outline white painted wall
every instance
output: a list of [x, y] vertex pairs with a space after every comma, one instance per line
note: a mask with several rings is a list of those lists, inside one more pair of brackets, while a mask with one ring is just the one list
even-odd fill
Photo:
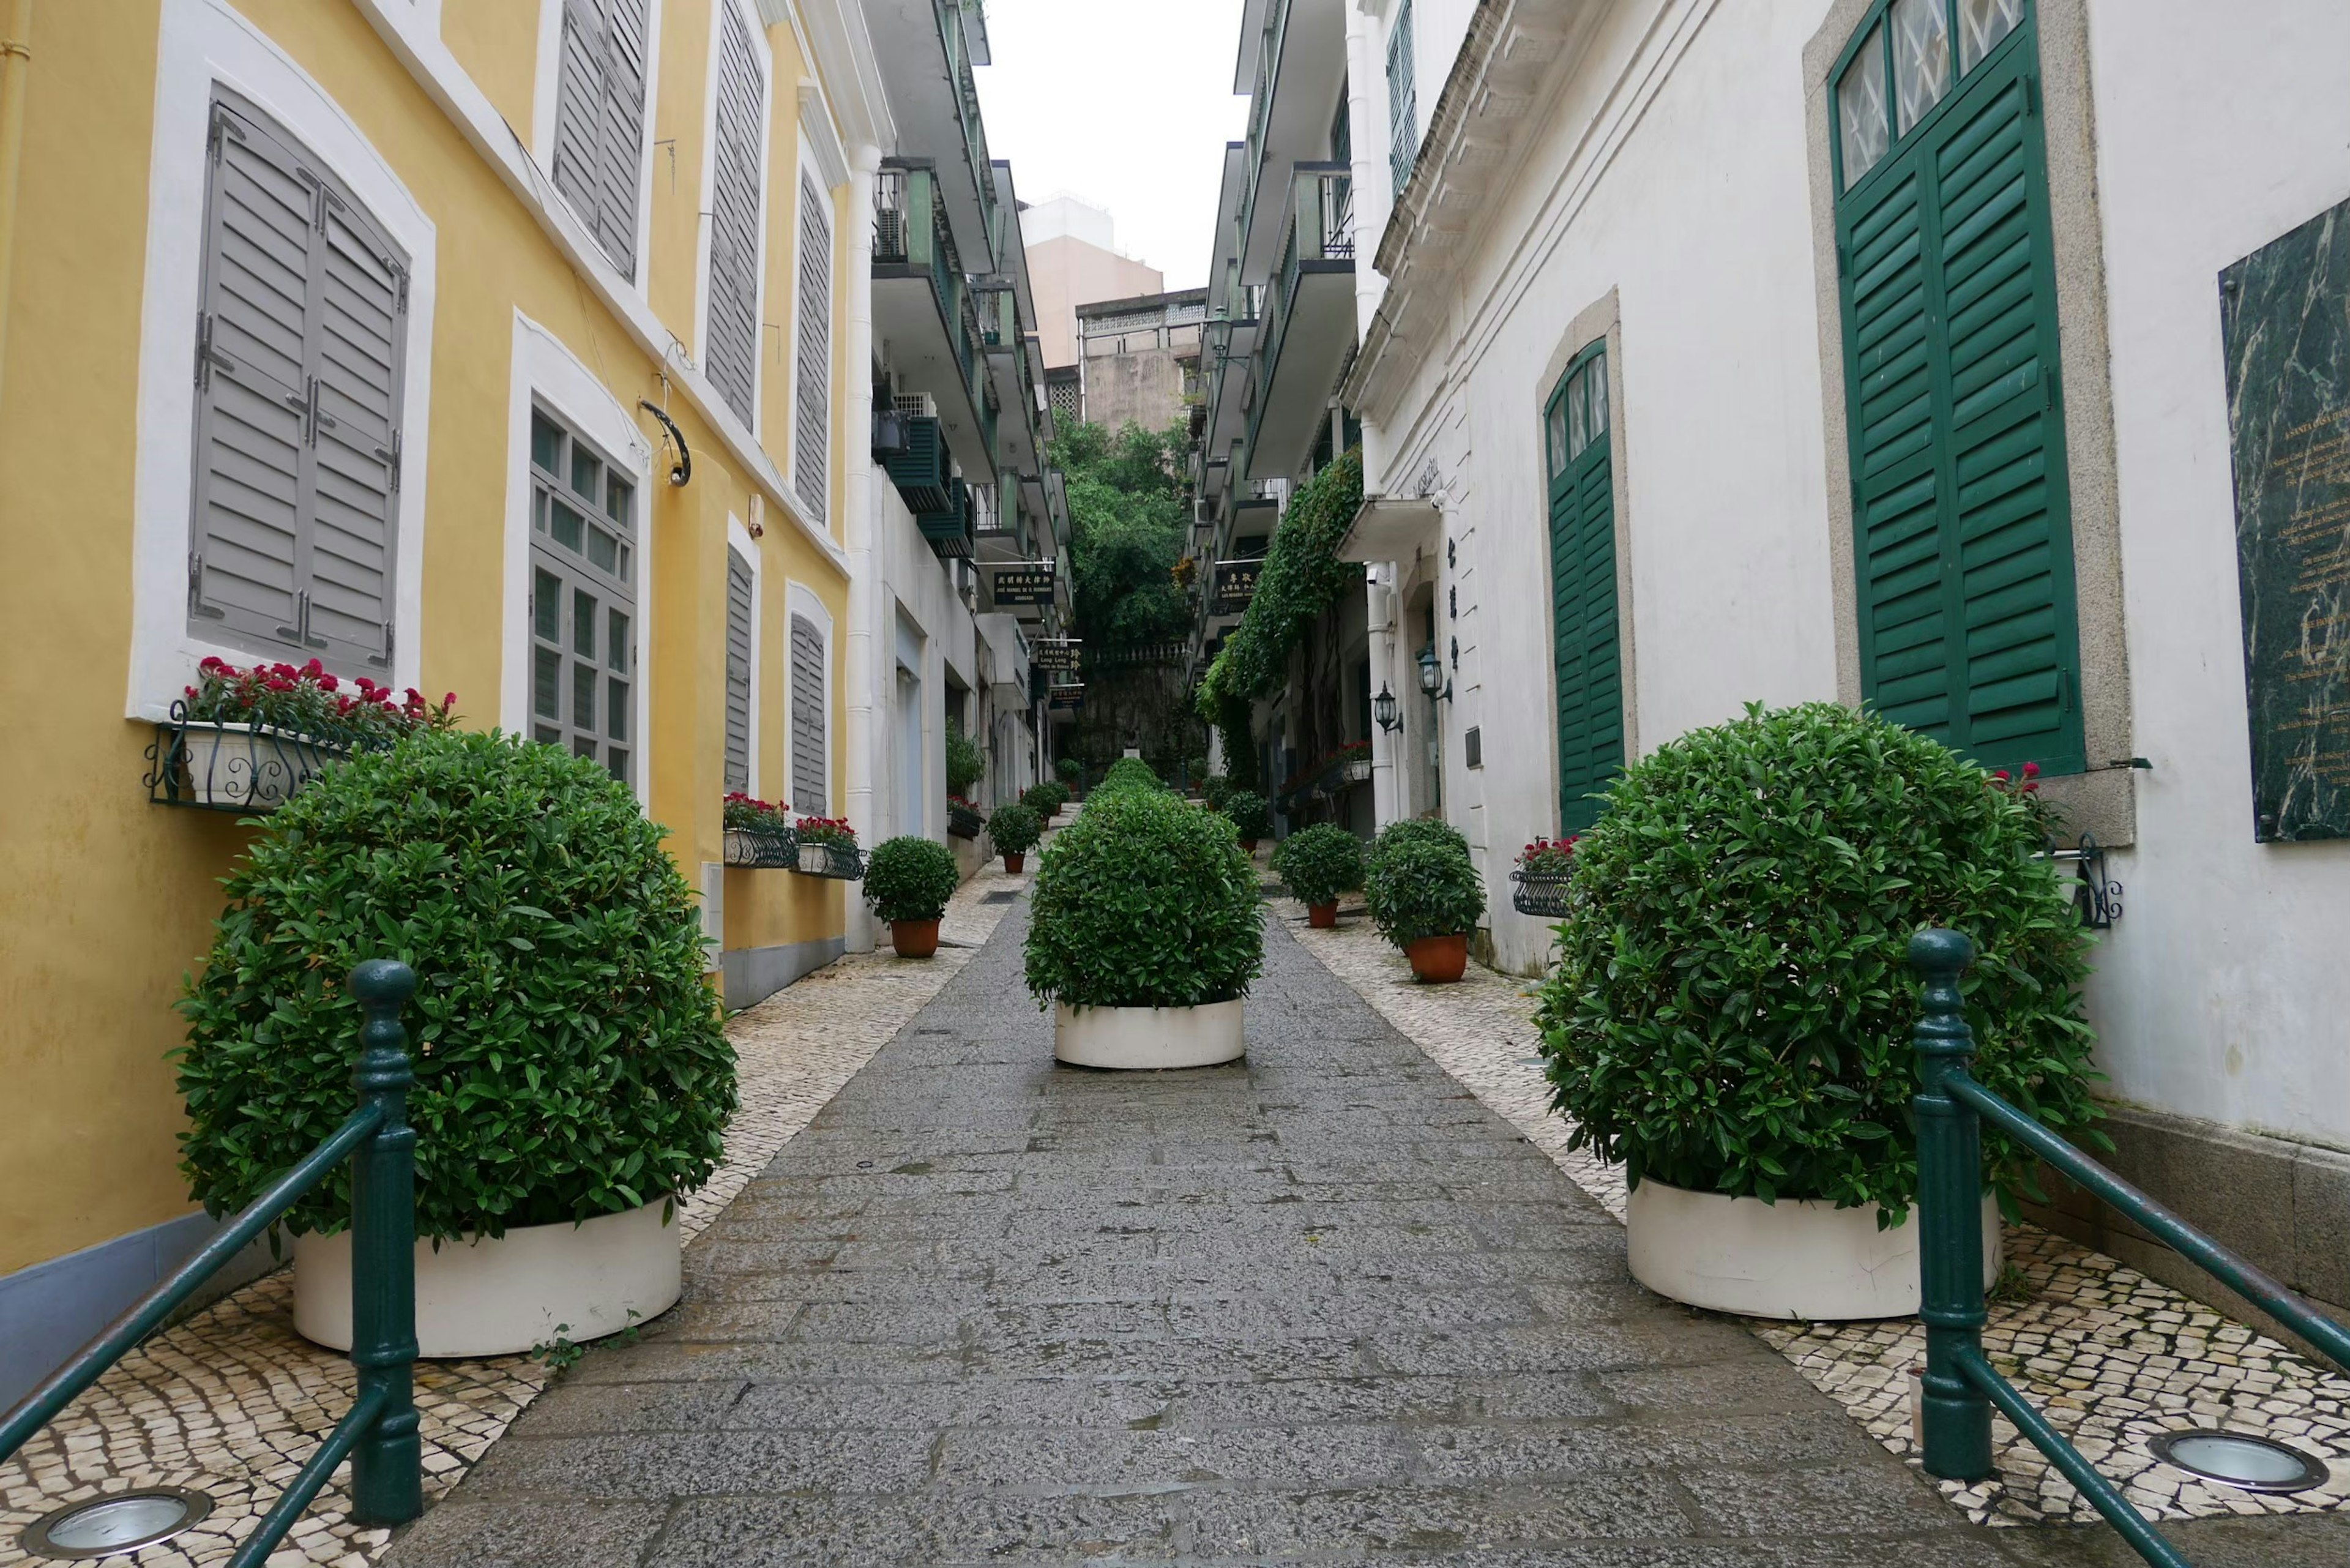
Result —
[[2129, 1103], [2350, 1147], [2350, 968], [2342, 956], [2350, 924], [2350, 843], [2255, 845], [2218, 277], [2224, 266], [2350, 196], [2350, 8], [2303, 0], [2244, 0], [2222, 8], [2180, 0], [2092, 0], [2090, 23], [2136, 749], [2156, 765], [2137, 779], [2137, 848], [2114, 857], [2113, 874], [2126, 884], [2126, 913], [2102, 944], [2091, 995], [2111, 1093]]
[[[883, 588], [876, 597], [874, 639], [883, 665], [874, 689], [879, 711], [873, 728], [875, 795], [872, 824], [855, 823], [865, 844], [910, 830], [943, 842], [945, 835], [944, 701], [949, 670], [965, 688], [976, 683], [976, 642], [973, 616], [954, 590], [950, 566], [934, 555], [885, 472], [872, 481], [875, 544]], [[899, 658], [899, 618], [915, 630], [920, 642], [920, 720], [910, 724], [900, 711], [896, 670]], [[919, 801], [909, 801], [908, 775], [900, 766], [901, 754], [917, 733], [921, 738], [923, 784]]]

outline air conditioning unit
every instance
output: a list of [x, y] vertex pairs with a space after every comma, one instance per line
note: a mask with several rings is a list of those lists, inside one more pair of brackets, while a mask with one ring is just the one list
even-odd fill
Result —
[[937, 419], [938, 412], [934, 397], [928, 393], [908, 394], [895, 394], [894, 401], [897, 411], [903, 418], [914, 418]]

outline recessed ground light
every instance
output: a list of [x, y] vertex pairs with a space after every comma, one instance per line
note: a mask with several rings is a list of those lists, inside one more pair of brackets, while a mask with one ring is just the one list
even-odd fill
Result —
[[2291, 1493], [2322, 1486], [2329, 1477], [2328, 1468], [2317, 1459], [2272, 1439], [2217, 1429], [2164, 1432], [2152, 1438], [2150, 1447], [2157, 1459], [2205, 1479], [2243, 1490], [2266, 1493]]
[[148, 1488], [89, 1499], [53, 1511], [25, 1529], [20, 1539], [25, 1549], [36, 1554], [66, 1559], [94, 1559], [132, 1551], [171, 1539], [203, 1521], [213, 1510], [214, 1501], [204, 1492], [175, 1488]]

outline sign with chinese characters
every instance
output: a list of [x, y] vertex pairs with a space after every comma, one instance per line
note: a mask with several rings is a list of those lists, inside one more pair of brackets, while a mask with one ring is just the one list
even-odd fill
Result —
[[1244, 610], [1254, 594], [1263, 562], [1260, 558], [1217, 562], [1214, 566], [1211, 591], [1211, 613], [1222, 615], [1240, 613]]
[[2350, 203], [2345, 202], [2241, 260], [2221, 274], [2221, 312], [2233, 457], [2240, 580], [2249, 705], [2256, 838], [2266, 842], [2350, 837]]
[[1014, 564], [994, 567], [990, 581], [990, 591], [994, 606], [1049, 606], [1054, 602], [1055, 569], [1051, 562], [1037, 564]]
[[1074, 672], [1080, 668], [1081, 639], [1048, 639], [1040, 640], [1032, 647], [1031, 662], [1035, 668], [1056, 672]]
[[1082, 711], [1084, 704], [1084, 689], [1082, 685], [1066, 685], [1051, 687], [1048, 692], [1048, 711], [1059, 712], [1075, 712]]

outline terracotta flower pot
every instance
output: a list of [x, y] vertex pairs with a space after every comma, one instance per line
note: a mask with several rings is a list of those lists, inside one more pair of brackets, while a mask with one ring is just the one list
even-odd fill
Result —
[[899, 920], [891, 922], [892, 946], [899, 957], [906, 959], [928, 959], [935, 955], [939, 946], [941, 919], [935, 918], [926, 920]]
[[1003, 857], [1004, 868], [1007, 874], [1016, 875], [1023, 872], [1024, 867], [1025, 852], [1006, 852]]
[[1245, 853], [1253, 857], [1256, 852], [1259, 841], [1253, 837], [1242, 838], [1241, 842]]
[[1326, 903], [1309, 905], [1308, 909], [1309, 927], [1313, 929], [1334, 929], [1336, 923], [1337, 905], [1336, 899]]
[[1416, 977], [1421, 981], [1435, 983], [1457, 982], [1462, 979], [1467, 962], [1468, 935], [1463, 933], [1426, 938], [1408, 943], [1406, 952]]

